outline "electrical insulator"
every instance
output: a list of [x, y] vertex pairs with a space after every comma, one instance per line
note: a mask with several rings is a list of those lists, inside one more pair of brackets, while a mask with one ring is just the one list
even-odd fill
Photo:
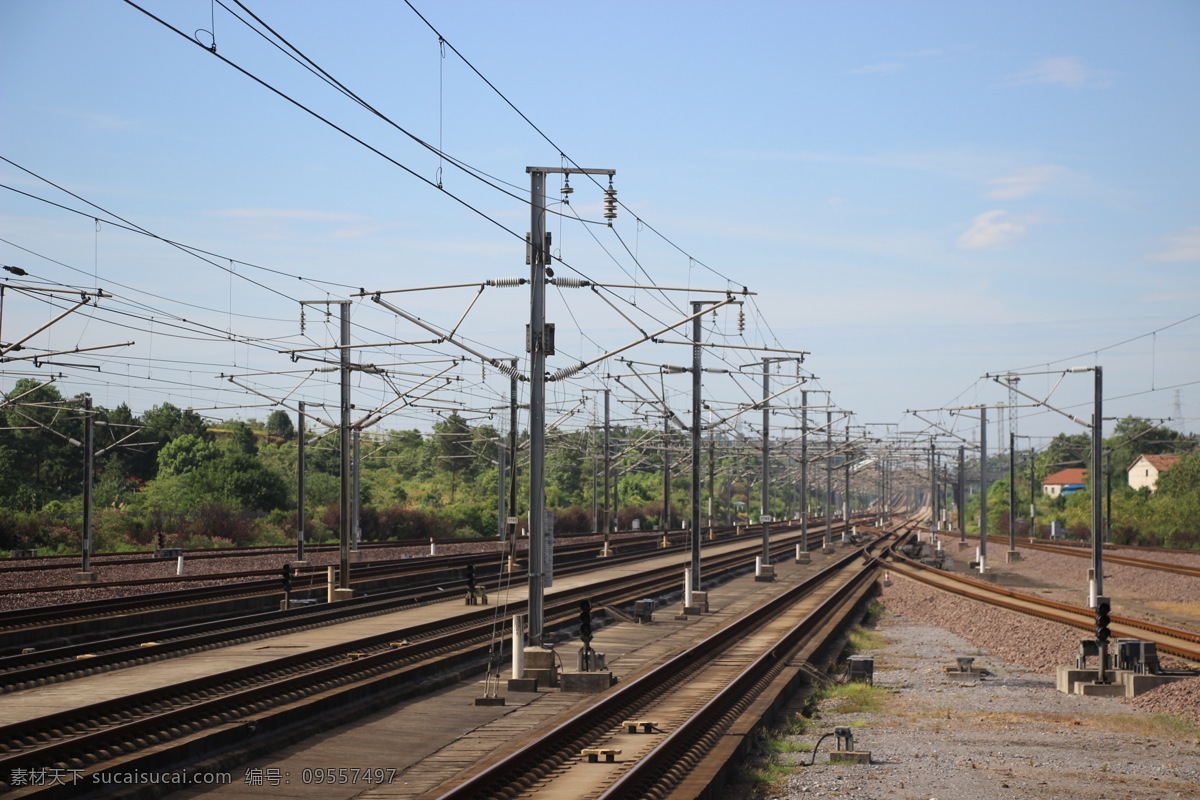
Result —
[[305, 331], [306, 325], [305, 314], [305, 310], [303, 305], [301, 305], [300, 310], [300, 331], [302, 335]]
[[744, 333], [745, 327], [745, 319], [744, 310], [739, 307], [738, 323], [737, 325], [739, 334]]
[[569, 173], [565, 173], [565, 177], [564, 184], [561, 189], [561, 192], [564, 196], [563, 203], [569, 203], [569, 195], [573, 193], [574, 189], [569, 185]]
[[564, 288], [585, 288], [591, 285], [591, 281], [582, 278], [566, 277], [554, 278], [554, 283], [557, 287]]
[[527, 279], [515, 277], [503, 277], [505, 278], [488, 279], [486, 283], [489, 286], [504, 288], [509, 288], [518, 287], [526, 283]]
[[582, 370], [585, 365], [581, 363], [573, 366], [562, 368], [549, 377], [550, 382], [562, 380], [575, 374]]
[[616, 218], [616, 198], [617, 190], [613, 188], [610, 180], [609, 187], [604, 190], [605, 197], [604, 200], [604, 211], [603, 215], [606, 220], [611, 220]]

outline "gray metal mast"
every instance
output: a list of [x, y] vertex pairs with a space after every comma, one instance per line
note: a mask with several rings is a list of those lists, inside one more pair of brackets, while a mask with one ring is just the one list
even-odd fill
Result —
[[351, 548], [354, 553], [358, 551], [361, 538], [361, 494], [360, 485], [361, 463], [360, 447], [361, 431], [357, 426], [352, 433], [352, 457], [353, 461], [352, 476], [352, 533]]
[[92, 410], [92, 399], [90, 395], [84, 397], [84, 462], [83, 531], [81, 571], [85, 576], [90, 574], [90, 562], [93, 545], [93, 511], [92, 507], [94, 464], [94, 422]]
[[807, 414], [808, 406], [808, 390], [801, 390], [802, 399], [801, 436], [800, 492], [800, 502], [802, 545], [802, 552], [808, 552], [809, 548], [808, 537], [808, 485], [807, 466], [808, 458], [807, 454], [808, 420]]
[[305, 529], [306, 516], [305, 483], [305, 401], [299, 401], [298, 408], [299, 412], [298, 417], [297, 486], [297, 561], [304, 561]]
[[966, 495], [964, 450], [964, 446], [958, 446], [958, 455], [957, 494], [956, 500], [958, 516], [958, 524], [960, 531], [960, 542], [965, 542], [965, 533], [966, 521], [965, 517]]
[[546, 237], [546, 174], [569, 174], [614, 175], [616, 170], [572, 168], [526, 167], [531, 183], [530, 211], [531, 215], [529, 250], [531, 297], [529, 336], [530, 366], [530, 484], [529, 515], [529, 644], [534, 647], [543, 645], [544, 608], [545, 486], [544, 474], [545, 438], [545, 392], [547, 345], [545, 322], [545, 292], [547, 264], [549, 256]]
[[610, 540], [610, 536], [613, 529], [610, 499], [611, 450], [610, 437], [610, 389], [604, 388], [604, 507], [603, 511], [604, 527], [604, 545], [607, 552]]
[[825, 501], [826, 523], [824, 542], [825, 547], [832, 547], [833, 507], [832, 452], [833, 448], [832, 429], [832, 411], [827, 411], [826, 429], [827, 433], [826, 440], [826, 497]]
[[[1008, 528], [1009, 540], [1009, 553], [1016, 551], [1016, 489], [1015, 485], [1016, 479], [1015, 441], [1016, 435], [1011, 429], [1010, 424], [1009, 443], [1009, 522]], [[1010, 415], [1011, 418], [1016, 415]]]
[[670, 413], [666, 407], [664, 399], [663, 434], [663, 499], [662, 522], [663, 534], [667, 533], [670, 527], [671, 507], [671, 468], [669, 446], [670, 448]]
[[529, 331], [530, 369], [530, 438], [529, 561], [528, 574], [529, 596], [529, 645], [541, 646], [543, 642], [543, 616], [544, 586], [543, 563], [545, 496], [544, 472], [545, 432], [545, 387], [546, 371], [545, 326], [546, 237], [545, 220], [546, 208], [545, 185], [546, 171], [527, 167], [531, 177], [531, 234], [530, 238], [531, 286], [531, 318]]
[[340, 402], [339, 442], [340, 450], [340, 482], [339, 579], [338, 588], [344, 592], [343, 599], [349, 598], [350, 590], [350, 546], [352, 515], [351, 492], [351, 453], [350, 430], [351, 399], [350, 380], [350, 305], [349, 301], [338, 301], [340, 305]]
[[988, 487], [987, 480], [987, 408], [980, 408], [980, 447], [981, 451], [980, 476], [980, 563], [986, 570], [987, 535], [988, 531], [987, 502]]
[[764, 357], [762, 361], [763, 376], [762, 380], [763, 392], [762, 426], [763, 425], [761, 450], [762, 456], [762, 483], [760, 517], [762, 525], [762, 548], [761, 557], [764, 568], [770, 565], [769, 481], [770, 477], [769, 464], [769, 426], [770, 368], [771, 360]]
[[850, 517], [850, 461], [849, 457], [850, 427], [849, 418], [847, 418], [845, 433], [845, 451], [842, 456], [843, 460], [844, 478], [843, 513], [843, 524], [848, 532], [849, 531]]
[[1102, 476], [1101, 461], [1103, 416], [1102, 415], [1102, 368], [1098, 364], [1094, 368], [1094, 407], [1092, 424], [1091, 451], [1091, 510], [1093, 565], [1095, 580], [1095, 596], [1104, 596], [1103, 579], [1103, 526], [1101, 480]]
[[517, 528], [518, 506], [517, 502], [518, 486], [518, 467], [519, 463], [517, 445], [518, 429], [518, 415], [517, 402], [518, 396], [517, 359], [511, 359], [512, 371], [510, 375], [510, 409], [509, 432], [509, 501], [507, 511], [507, 515], [515, 520], [510, 527], [506, 524], [506, 529], [509, 539], [511, 552], [515, 555], [517, 536]]
[[[700, 459], [701, 437], [701, 349], [702, 325], [699, 313], [704, 303], [692, 302], [692, 309], [695, 316], [692, 322], [693, 327], [692, 378], [691, 436], [692, 440], [691, 467], [691, 481], [692, 491], [690, 543], [690, 566], [693, 589], [699, 591], [701, 587], [700, 561], [701, 541], [700, 508]], [[710, 476], [713, 469], [710, 459]]]

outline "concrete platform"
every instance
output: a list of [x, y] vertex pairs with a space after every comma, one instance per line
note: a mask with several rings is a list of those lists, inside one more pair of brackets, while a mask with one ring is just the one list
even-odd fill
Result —
[[1081, 682], [1075, 684], [1075, 693], [1079, 695], [1101, 697], [1126, 697], [1127, 687], [1121, 683], [1099, 684], [1092, 682]]

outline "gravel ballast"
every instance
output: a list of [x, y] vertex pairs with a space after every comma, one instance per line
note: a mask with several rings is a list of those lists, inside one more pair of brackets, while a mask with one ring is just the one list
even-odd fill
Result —
[[[822, 744], [815, 766], [808, 767], [809, 752], [782, 756], [795, 772], [759, 796], [781, 800], [831, 797], [859, 800], [953, 800], [964, 798], [1064, 800], [1200, 798], [1200, 727], [1148, 713], [1195, 708], [1199, 679], [1151, 692], [1133, 702], [1062, 694], [1055, 690], [1053, 667], [1073, 661], [1079, 634], [1014, 612], [985, 610], [978, 604], [897, 578], [881, 599], [887, 610], [877, 626], [886, 644], [860, 654], [874, 657], [875, 685], [888, 690], [882, 709], [874, 713], [841, 713], [837, 700], [824, 700], [808, 731], [794, 740], [811, 744], [838, 725], [853, 725], [857, 749], [871, 752], [871, 766], [827, 765], [832, 736]], [[991, 675], [979, 681], [950, 678], [944, 671], [959, 656], [970, 656]]]

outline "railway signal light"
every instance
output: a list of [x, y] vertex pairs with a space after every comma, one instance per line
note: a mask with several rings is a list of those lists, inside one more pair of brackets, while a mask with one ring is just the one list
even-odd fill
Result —
[[1111, 621], [1110, 615], [1111, 609], [1111, 603], [1109, 597], [1097, 597], [1095, 612], [1096, 638], [1099, 642], [1104, 643], [1108, 641], [1111, 635], [1109, 628]]
[[468, 564], [465, 569], [465, 578], [469, 594], [470, 593], [474, 593], [477, 585], [476, 580], [475, 566], [472, 564]]
[[292, 584], [294, 573], [294, 569], [292, 563], [285, 563], [282, 568], [282, 584], [285, 592], [290, 592], [292, 588]]
[[590, 643], [593, 637], [592, 621], [591, 616], [591, 600], [584, 599], [580, 601], [579, 605], [580, 611], [580, 637], [586, 647], [590, 647]]

